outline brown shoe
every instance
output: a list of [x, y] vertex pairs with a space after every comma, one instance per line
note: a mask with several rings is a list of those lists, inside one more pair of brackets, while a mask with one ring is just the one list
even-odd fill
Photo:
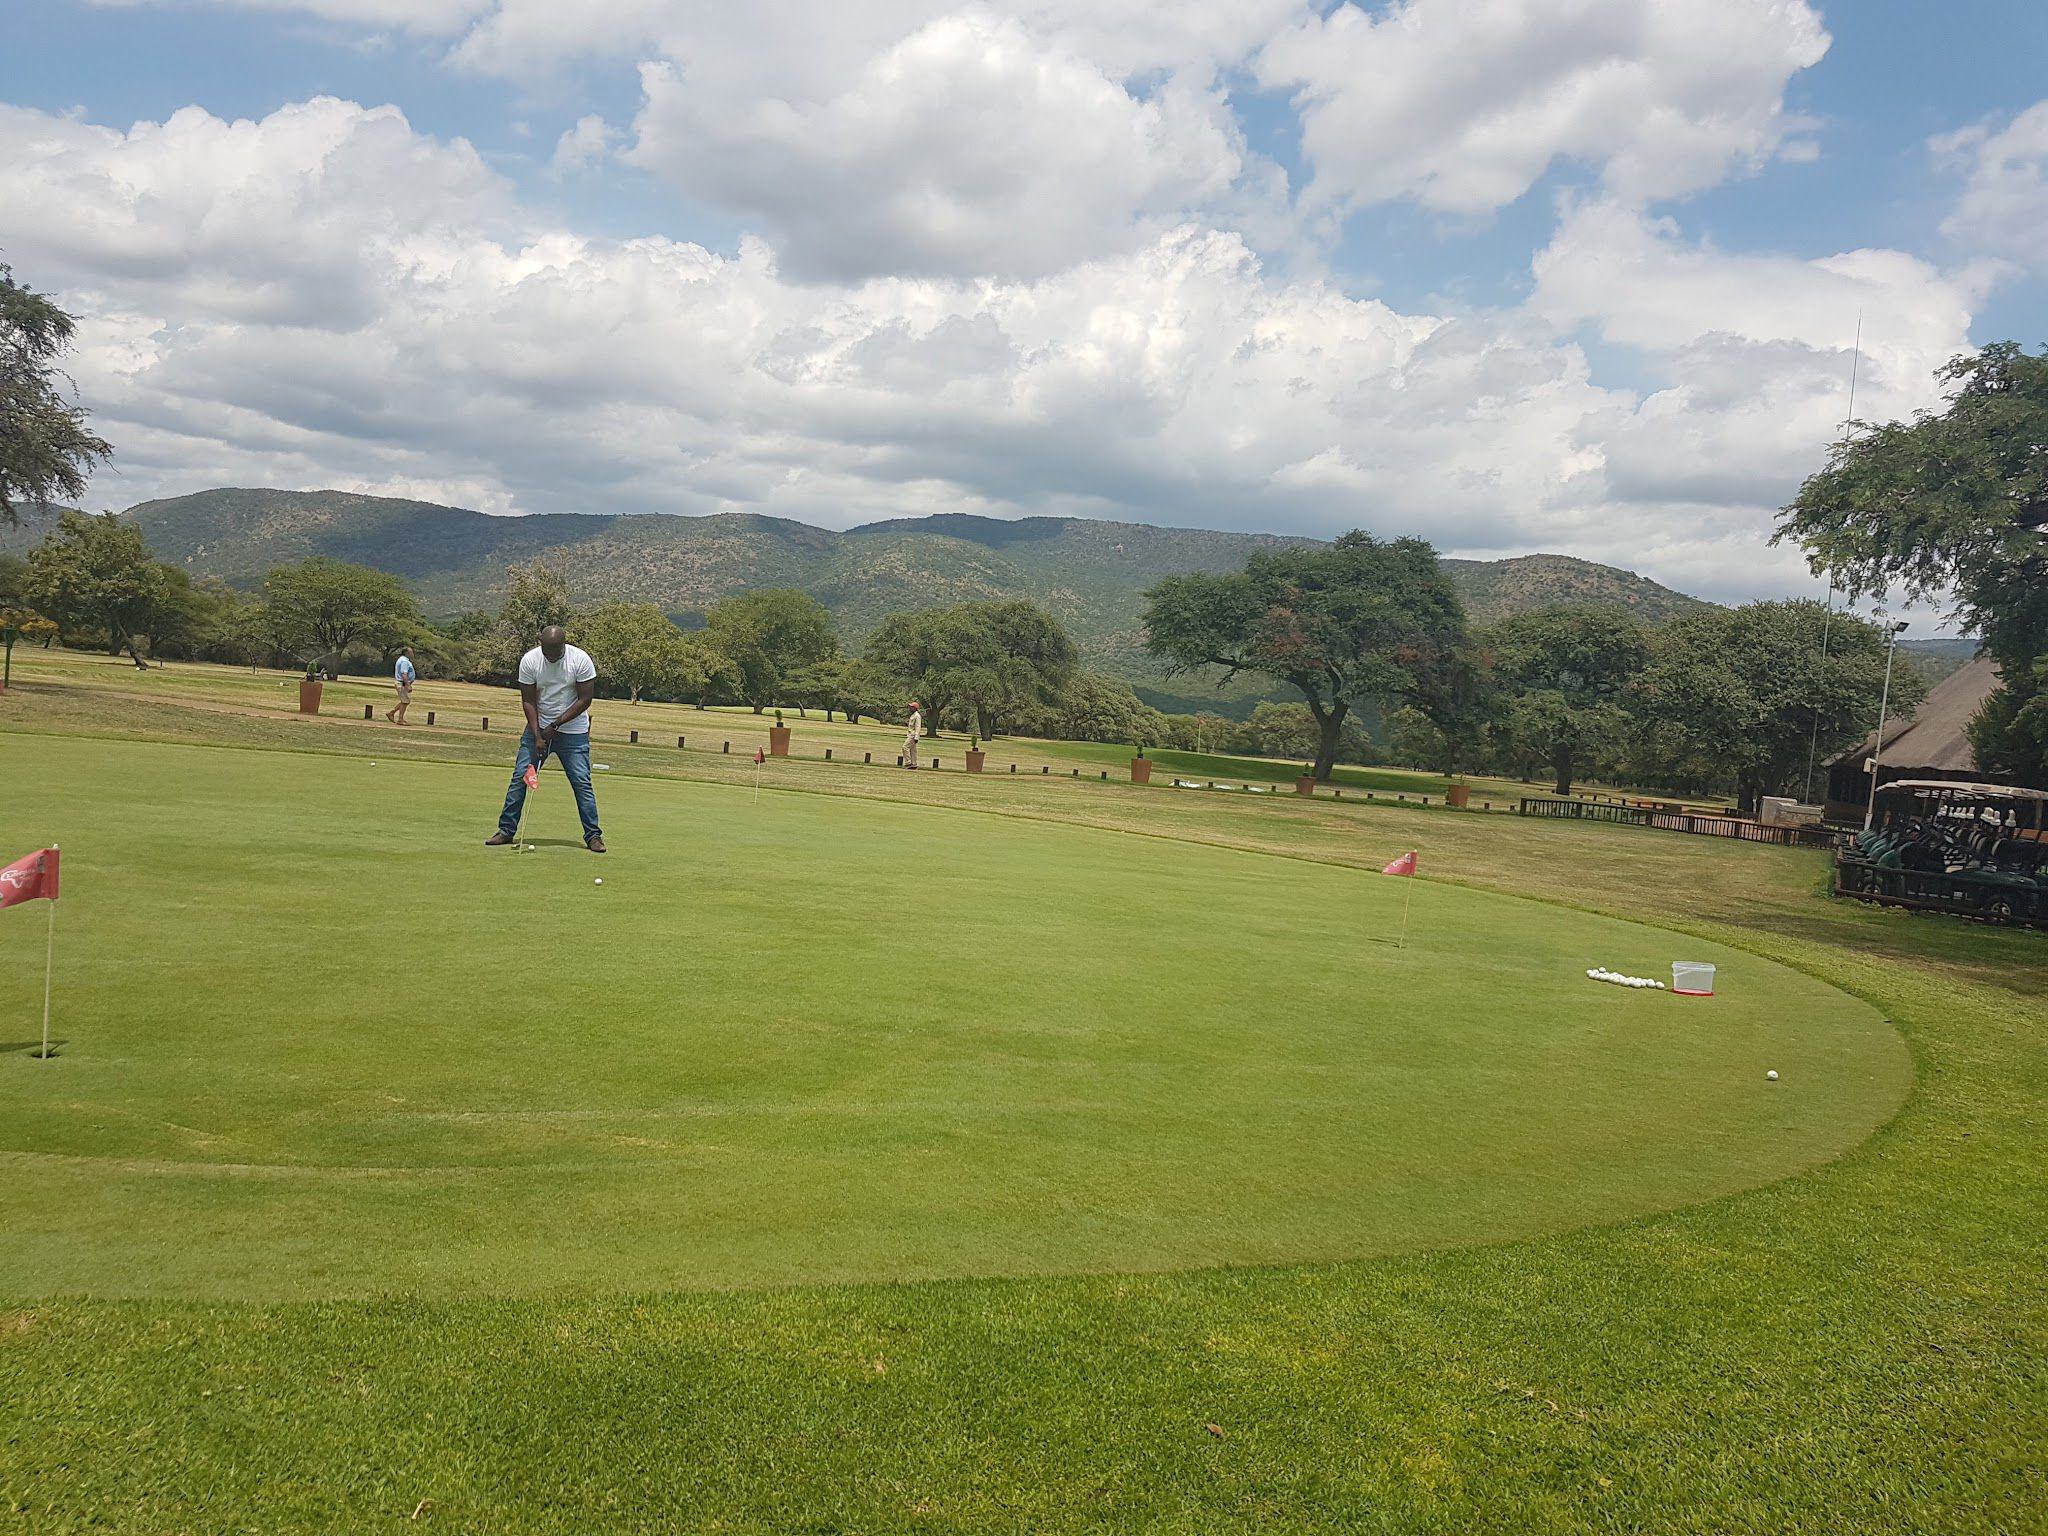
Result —
[[515, 837], [500, 831], [487, 838], [484, 846], [506, 846], [515, 842]]
[[594, 834], [586, 839], [586, 849], [594, 853], [602, 854], [607, 851], [601, 835]]

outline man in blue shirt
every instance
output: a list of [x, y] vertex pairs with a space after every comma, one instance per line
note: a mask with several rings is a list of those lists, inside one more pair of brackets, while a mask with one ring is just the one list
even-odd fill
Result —
[[400, 647], [394, 669], [396, 702], [393, 708], [386, 711], [387, 720], [400, 725], [407, 723], [405, 717], [410, 701], [416, 673], [409, 647]]

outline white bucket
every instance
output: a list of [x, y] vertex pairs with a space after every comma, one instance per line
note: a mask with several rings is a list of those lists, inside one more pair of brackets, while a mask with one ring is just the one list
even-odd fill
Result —
[[1711, 996], [1714, 990], [1715, 966], [1709, 962], [1672, 962], [1672, 989], [1675, 993], [1694, 996]]

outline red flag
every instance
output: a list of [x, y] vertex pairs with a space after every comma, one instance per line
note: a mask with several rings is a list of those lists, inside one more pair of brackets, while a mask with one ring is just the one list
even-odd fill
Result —
[[758, 747], [753, 757], [757, 765], [764, 763], [765, 759], [765, 754], [763, 749]]
[[36, 899], [57, 900], [59, 892], [59, 850], [52, 846], [26, 855], [0, 870], [0, 908]]
[[1410, 851], [1383, 867], [1382, 871], [1383, 875], [1404, 876], [1412, 876], [1416, 874], [1417, 860], [1417, 851]]
[[538, 783], [538, 777], [535, 765], [530, 762], [525, 768], [522, 776], [524, 785], [529, 791], [537, 789]]

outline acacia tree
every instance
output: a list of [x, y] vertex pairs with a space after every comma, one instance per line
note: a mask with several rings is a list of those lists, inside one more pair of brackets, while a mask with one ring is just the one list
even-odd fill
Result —
[[[1883, 628], [1850, 615], [1832, 615], [1815, 600], [1752, 603], [1735, 609], [1707, 609], [1675, 621], [1655, 635], [1651, 657], [1632, 689], [1659, 757], [1708, 778], [1734, 782], [1740, 812], [1754, 815], [1761, 797], [1794, 786], [1816, 743], [1821, 754], [1831, 753], [1868, 732], [1877, 715], [1885, 671], [1888, 636]], [[1909, 665], [1893, 670], [1890, 701], [1903, 718], [1925, 693], [1922, 681]], [[1819, 665], [1824, 626], [1829, 630], [1827, 661]]]
[[830, 615], [813, 597], [795, 589], [763, 589], [723, 600], [705, 615], [710, 639], [738, 669], [740, 697], [758, 714], [775, 701], [787, 677], [836, 655], [838, 650]]
[[103, 631], [110, 655], [126, 651], [139, 669], [145, 666], [136, 638], [148, 628], [169, 587], [164, 568], [152, 559], [139, 529], [110, 513], [91, 515], [67, 510], [58, 525], [28, 557], [23, 594], [36, 609], [64, 624]]
[[1318, 730], [1313, 777], [1327, 782], [1335, 762], [1344, 721], [1354, 704], [1368, 700], [1390, 705], [1407, 702], [1442, 656], [1466, 639], [1463, 609], [1428, 542], [1410, 538], [1384, 542], [1354, 530], [1327, 547], [1256, 553], [1239, 574], [1196, 573], [1167, 578], [1147, 594], [1146, 645], [1175, 672], [1220, 667], [1225, 681], [1246, 670], [1272, 677], [1300, 691]]
[[1915, 600], [1953, 600], [1954, 613], [1998, 663], [2003, 685], [1972, 724], [1972, 742], [1984, 767], [2048, 786], [2048, 351], [2030, 354], [2009, 340], [1952, 360], [1938, 375], [1950, 391], [1946, 411], [1861, 429], [1831, 450], [1826, 467], [1807, 479], [1782, 516], [1775, 538], [1799, 541], [1811, 566], [1855, 597], [1899, 585]]
[[87, 428], [87, 411], [67, 403], [59, 389], [56, 361], [70, 345], [76, 326], [73, 317], [44, 297], [16, 282], [7, 266], [0, 263], [0, 524], [15, 526], [23, 509], [61, 497], [74, 500], [83, 494], [91, 469], [111, 455], [110, 446]]
[[417, 603], [402, 581], [392, 574], [324, 557], [313, 557], [294, 565], [273, 568], [264, 582], [265, 612], [275, 642], [309, 664], [339, 654], [358, 639], [377, 645], [422, 622]]
[[1596, 605], [1566, 605], [1513, 616], [1492, 626], [1481, 636], [1506, 703], [1499, 722], [1510, 752], [1524, 751], [1550, 765], [1556, 794], [1568, 795], [1586, 759], [1617, 748], [1630, 726], [1629, 689], [1650, 656], [1647, 630], [1622, 609]]

